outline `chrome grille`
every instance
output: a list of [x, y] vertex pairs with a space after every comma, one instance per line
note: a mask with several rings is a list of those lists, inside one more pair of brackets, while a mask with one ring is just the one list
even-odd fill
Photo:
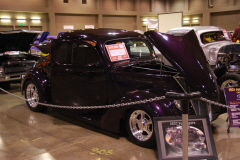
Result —
[[3, 66], [5, 71], [5, 75], [6, 74], [21, 72], [25, 72], [29, 70], [35, 63], [35, 61], [25, 61], [23, 62], [16, 62], [18, 63], [14, 62], [9, 64], [4, 64]]

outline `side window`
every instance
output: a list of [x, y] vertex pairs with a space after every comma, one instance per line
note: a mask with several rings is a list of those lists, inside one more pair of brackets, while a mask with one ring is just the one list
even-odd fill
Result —
[[93, 63], [100, 61], [100, 57], [98, 54], [98, 53], [94, 47], [94, 46], [91, 45], [86, 43], [61, 43], [57, 48], [55, 54], [55, 60], [57, 63], [66, 64], [80, 64], [85, 65]]
[[129, 41], [127, 44], [127, 48], [131, 49], [130, 50], [130, 57], [141, 57], [150, 56], [151, 54], [151, 52], [144, 41]]
[[68, 43], [62, 43], [62, 44], [58, 46], [56, 51], [55, 54], [55, 60], [56, 62], [64, 64], [69, 63], [68, 58], [68, 53], [69, 47]]
[[142, 39], [123, 39], [119, 40], [115, 40], [106, 42], [105, 46], [108, 54], [111, 61], [127, 60], [130, 58], [138, 58], [151, 59], [155, 57], [155, 53], [149, 42]]
[[93, 46], [85, 44], [84, 42], [84, 44], [78, 43], [73, 43], [72, 46], [72, 54], [71, 63], [80, 64], [86, 65], [87, 64], [95, 63], [101, 60], [100, 59], [100, 58], [97, 52]]

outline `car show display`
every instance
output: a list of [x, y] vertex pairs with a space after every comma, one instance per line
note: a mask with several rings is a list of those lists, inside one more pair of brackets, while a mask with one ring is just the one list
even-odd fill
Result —
[[232, 107], [227, 110], [228, 114], [228, 127], [227, 131], [229, 134], [230, 130], [230, 127], [240, 127], [240, 88], [238, 87], [227, 87], [229, 88], [224, 88], [224, 92], [226, 101], [226, 103]]
[[[116, 133], [123, 131], [122, 127], [126, 129], [130, 141], [140, 146], [150, 148], [155, 146], [156, 142], [154, 130], [153, 117], [172, 116], [181, 116], [182, 110], [178, 100], [165, 99], [164, 97], [155, 101], [145, 101], [143, 100], [163, 96], [168, 92], [187, 93], [199, 91], [202, 96], [210, 100], [222, 103], [225, 102], [223, 93], [217, 84], [216, 78], [200, 46], [195, 33], [191, 31], [182, 37], [178, 37], [153, 31], [149, 31], [142, 34], [130, 31], [117, 29], [86, 29], [84, 30], [76, 30], [63, 33], [46, 46], [43, 46], [45, 50], [50, 49], [50, 55], [39, 60], [33, 68], [29, 70], [22, 81], [21, 88], [24, 95], [27, 100], [27, 104], [30, 109], [37, 112], [43, 111], [50, 107], [59, 112], [111, 132]], [[209, 104], [198, 99], [190, 101], [189, 110], [189, 115], [207, 115], [212, 120], [216, 119], [219, 115], [226, 112], [225, 108]], [[154, 46], [162, 53], [171, 64], [170, 66], [160, 62], [157, 58], [154, 50]], [[134, 103], [140, 100], [144, 103]], [[76, 111], [71, 109], [78, 106]], [[111, 107], [103, 107], [107, 105], [111, 105]]]
[[[209, 120], [206, 116], [189, 116], [188, 126], [187, 130], [183, 130], [181, 118], [171, 117], [158, 117], [153, 119], [156, 125], [156, 131], [160, 134], [156, 134], [157, 138], [158, 146], [158, 153], [161, 160], [165, 160], [169, 159], [173, 160], [190, 159], [217, 159], [217, 154], [216, 149], [213, 138]], [[184, 139], [182, 135], [184, 131], [188, 131], [188, 143], [186, 146], [188, 151], [188, 155], [183, 158], [184, 153], [183, 148], [183, 141]]]
[[240, 0], [92, 0], [30, 0], [16, 1], [2, 0], [0, 6], [0, 160], [240, 160], [240, 153], [238, 148], [240, 141]]

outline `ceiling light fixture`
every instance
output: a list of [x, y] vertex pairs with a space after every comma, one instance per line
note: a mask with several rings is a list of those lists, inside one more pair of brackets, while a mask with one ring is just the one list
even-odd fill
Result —
[[10, 22], [12, 20], [9, 18], [0, 18], [1, 20], [1, 22]]

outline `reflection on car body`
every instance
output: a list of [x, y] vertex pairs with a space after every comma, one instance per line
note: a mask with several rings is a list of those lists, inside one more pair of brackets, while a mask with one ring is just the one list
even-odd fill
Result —
[[[178, 39], [174, 36], [163, 34], [153, 31], [146, 32], [145, 35], [126, 30], [112, 29], [88, 29], [84, 30], [76, 30], [63, 33], [56, 39], [51, 42], [51, 54], [37, 63], [35, 67], [28, 72], [24, 78], [21, 85], [22, 91], [26, 98], [28, 107], [33, 111], [43, 111], [48, 107], [41, 105], [37, 102], [65, 106], [61, 108], [56, 108], [57, 111], [114, 133], [119, 133], [126, 129], [131, 142], [144, 147], [152, 147], [156, 144], [154, 130], [153, 117], [166, 116], [181, 116], [181, 108], [178, 101], [165, 99], [139, 104], [134, 103], [134, 101], [143, 100], [160, 96], [164, 96], [167, 92], [189, 92], [200, 91], [203, 97], [219, 102], [224, 102], [224, 98], [222, 93], [216, 83], [216, 79], [205, 58], [202, 50], [196, 42], [196, 38], [192, 32]], [[209, 114], [213, 121], [220, 114], [226, 112], [223, 108], [210, 105], [198, 100], [192, 100], [189, 109], [189, 114]], [[153, 46], [156, 46], [172, 65], [172, 66], [165, 65], [157, 60]], [[133, 105], [121, 106], [123, 107], [101, 108], [97, 109], [90, 106], [101, 106], [133, 102]], [[72, 110], [70, 106], [78, 106], [83, 109]], [[195, 52], [195, 56], [187, 56]], [[81, 107], [89, 106], [88, 109]], [[125, 126], [122, 131], [122, 124]]]

